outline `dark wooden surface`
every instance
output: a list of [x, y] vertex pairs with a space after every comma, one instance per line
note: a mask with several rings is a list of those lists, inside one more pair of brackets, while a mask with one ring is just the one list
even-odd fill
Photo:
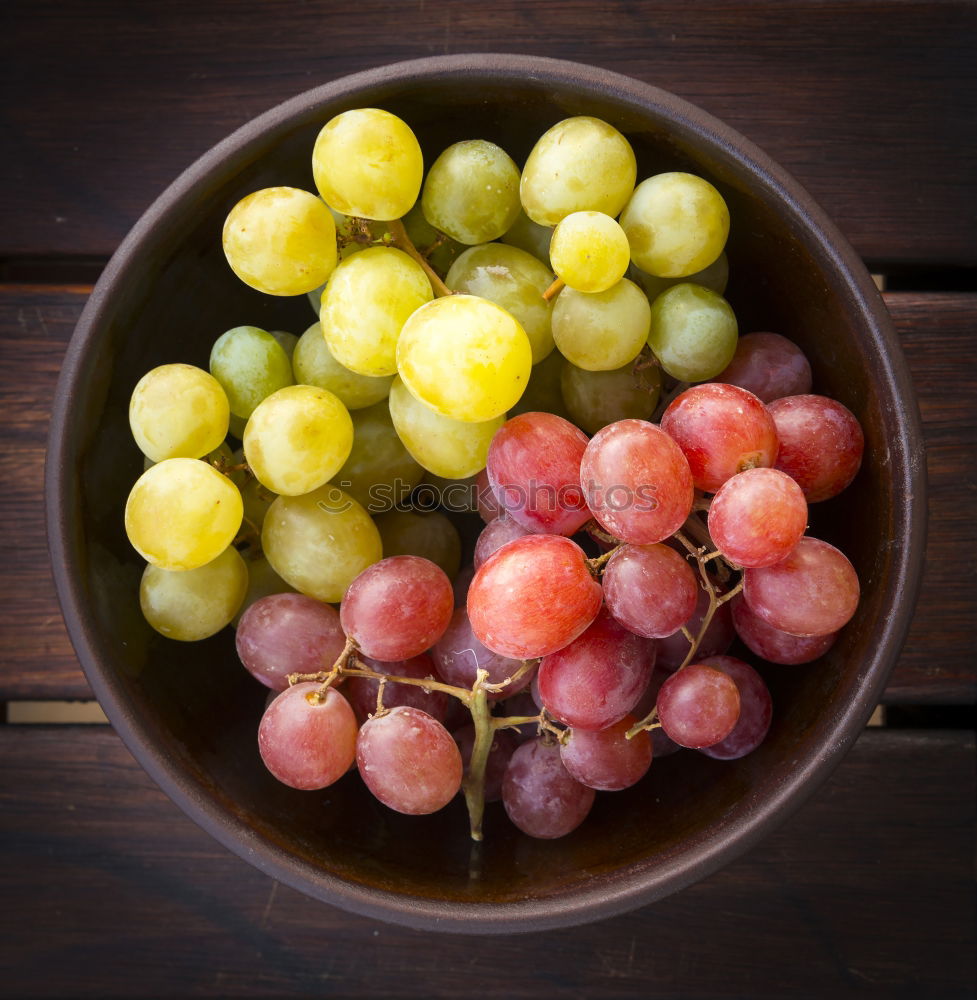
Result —
[[687, 97], [744, 132], [795, 174], [832, 215], [873, 269], [889, 276], [889, 305], [914, 378], [925, 428], [930, 486], [930, 534], [923, 590], [907, 643], [884, 697], [888, 725], [867, 730], [824, 788], [771, 838], [725, 870], [657, 905], [589, 927], [514, 938], [477, 939], [420, 934], [338, 912], [269, 880], [202, 834], [156, 789], [107, 726], [0, 726], [0, 996], [225, 995], [667, 997], [881, 996], [972, 997], [977, 993], [974, 849], [977, 556], [977, 281], [977, 4], [941, 2], [669, 2], [502, 0], [490, 4], [362, 1], [356, 4], [278, 2], [131, 4], [9, 0], [0, 6], [0, 414], [0, 702], [91, 697], [60, 619], [47, 561], [42, 496], [45, 435], [58, 369], [90, 282], [135, 219], [177, 173], [233, 128], [300, 90], [380, 63], [447, 52], [514, 51], [577, 59], [624, 72]]

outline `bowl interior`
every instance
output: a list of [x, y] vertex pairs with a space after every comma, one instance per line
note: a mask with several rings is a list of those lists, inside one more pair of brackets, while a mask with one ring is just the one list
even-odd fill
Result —
[[[421, 63], [321, 88], [254, 122], [195, 165], [152, 209], [120, 250], [92, 298], [66, 363], [52, 446], [52, 550], [69, 628], [97, 693], [135, 754], [180, 804], [230, 846], [279, 877], [325, 899], [408, 922], [477, 929], [472, 920], [531, 926], [575, 921], [658, 896], [698, 877], [750, 843], [768, 822], [821, 777], [874, 705], [911, 610], [913, 571], [890, 539], [918, 537], [918, 518], [905, 486], [914, 452], [911, 402], [881, 304], [849, 248], [825, 235], [817, 209], [756, 151], [683, 103], [648, 87], [570, 65], [511, 59], [491, 65]], [[658, 761], [638, 788], [599, 796], [591, 818], [573, 834], [555, 842], [533, 841], [509, 826], [498, 804], [488, 808], [485, 843], [473, 852], [461, 801], [428, 818], [403, 818], [379, 806], [352, 775], [321, 793], [301, 793], [279, 785], [262, 767], [254, 735], [266, 694], [236, 661], [231, 630], [196, 645], [166, 641], [144, 623], [137, 600], [142, 564], [124, 536], [122, 508], [143, 461], [127, 429], [127, 401], [138, 378], [157, 364], [179, 360], [206, 366], [211, 344], [222, 331], [243, 323], [300, 333], [316, 319], [305, 299], [274, 299], [249, 290], [232, 275], [222, 255], [220, 235], [225, 214], [240, 197], [264, 185], [291, 184], [314, 191], [309, 157], [317, 131], [332, 114], [356, 106], [381, 106], [403, 117], [417, 132], [429, 163], [449, 143], [474, 136], [497, 141], [520, 163], [546, 127], [571, 114], [597, 114], [625, 132], [639, 157], [639, 178], [664, 169], [689, 169], [713, 181], [728, 201], [732, 219], [729, 297], [744, 331], [773, 329], [798, 342], [813, 363], [816, 391], [835, 397], [855, 412], [866, 433], [866, 461], [853, 486], [839, 498], [813, 507], [810, 533], [838, 544], [855, 564], [863, 586], [861, 606], [835, 647], [820, 662], [799, 668], [758, 665], [772, 690], [776, 710], [770, 737], [752, 756], [722, 763], [688, 751]]]

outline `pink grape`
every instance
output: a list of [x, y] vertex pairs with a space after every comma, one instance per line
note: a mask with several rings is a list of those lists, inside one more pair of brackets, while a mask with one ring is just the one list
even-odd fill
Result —
[[772, 468], [754, 468], [734, 475], [721, 486], [712, 500], [708, 514], [708, 529], [717, 549], [735, 565], [752, 568], [768, 566], [783, 559], [799, 542], [807, 527], [808, 509], [803, 492], [794, 480], [784, 473]]
[[718, 743], [730, 734], [737, 722], [740, 712], [740, 697], [736, 683], [725, 673], [710, 666], [694, 663], [678, 671], [665, 680], [659, 692], [657, 701], [659, 721], [668, 736], [681, 746], [698, 749]]
[[[736, 635], [728, 602], [718, 608], [697, 650], [697, 657], [723, 654], [727, 651], [734, 640]], [[680, 630], [657, 641], [657, 664], [670, 671], [677, 669], [684, 660], [691, 646]], [[693, 636], [697, 636], [709, 604], [709, 597], [705, 590], [699, 588], [695, 610], [685, 626]]]
[[[388, 682], [383, 687], [383, 707], [390, 709], [397, 706], [411, 706], [423, 710], [443, 724], [447, 713], [449, 694], [437, 691], [426, 691], [419, 686]], [[403, 661], [383, 662], [366, 657], [360, 657], [367, 667], [385, 675], [441, 680], [429, 655], [423, 654]], [[365, 677], [351, 676], [344, 681], [343, 691], [360, 721], [377, 712], [377, 696], [381, 681]]]
[[345, 640], [338, 612], [331, 606], [297, 593], [283, 593], [266, 596], [254, 602], [242, 615], [236, 633], [236, 650], [243, 664], [255, 678], [268, 687], [280, 691], [288, 687], [287, 676], [292, 673], [315, 673], [330, 668], [343, 651]]
[[538, 674], [538, 693], [551, 715], [575, 729], [600, 730], [612, 725], [631, 711], [648, 685], [655, 661], [655, 647], [653, 643], [629, 631], [613, 619], [606, 610], [602, 610], [595, 621], [571, 644], [542, 658]]
[[629, 741], [625, 734], [638, 720], [632, 715], [628, 715], [610, 727], [596, 732], [573, 728], [568, 741], [561, 746], [561, 755], [564, 765], [571, 776], [581, 783], [597, 790], [614, 791], [633, 786], [646, 774], [652, 763], [652, 742], [649, 732], [641, 732]]
[[744, 570], [743, 596], [752, 611], [768, 625], [796, 636], [817, 636], [835, 632], [850, 620], [858, 604], [860, 589], [857, 574], [847, 557], [835, 547], [819, 539], [804, 537], [786, 558], [769, 567]]
[[479, 535], [474, 549], [474, 564], [475, 570], [494, 552], [506, 543], [525, 536], [531, 533], [506, 513], [488, 523]]
[[709, 657], [700, 662], [723, 672], [733, 679], [739, 692], [740, 704], [739, 717], [732, 731], [722, 740], [708, 747], [702, 748], [701, 752], [713, 758], [724, 760], [738, 759], [753, 751], [761, 744], [769, 729], [772, 717], [772, 700], [766, 684], [754, 668], [738, 658], [727, 656]]
[[605, 567], [602, 579], [606, 606], [615, 619], [627, 629], [641, 636], [656, 638], [671, 635], [691, 617], [695, 609], [699, 586], [695, 571], [679, 553], [662, 543], [644, 546], [624, 545], [611, 556]]
[[580, 468], [581, 481], [588, 504], [595, 518], [606, 531], [622, 540], [636, 544], [649, 544], [661, 541], [679, 529], [691, 511], [693, 496], [692, 475], [687, 461], [673, 440], [656, 425], [636, 419], [625, 419], [600, 429], [587, 445]]
[[740, 638], [753, 653], [772, 663], [787, 665], [796, 665], [811, 662], [826, 653], [836, 641], [838, 633], [832, 632], [818, 636], [796, 636], [774, 628], [755, 615], [741, 595], [737, 595], [730, 603], [734, 625]]
[[258, 730], [259, 752], [266, 767], [278, 780], [291, 787], [304, 790], [321, 789], [335, 782], [348, 771], [354, 760], [357, 737], [357, 724], [353, 710], [344, 697], [334, 689], [328, 689], [322, 702], [316, 703], [315, 698], [319, 685], [313, 681], [294, 685], [280, 693], [264, 712]]
[[857, 418], [842, 404], [827, 397], [816, 395], [798, 395], [779, 399], [770, 404], [769, 410], [775, 423], [780, 444], [776, 467], [798, 482], [809, 503], [822, 501], [837, 495], [851, 483], [860, 468], [864, 447], [864, 436]]
[[[522, 660], [505, 657], [487, 648], [474, 634], [466, 610], [461, 608], [455, 610], [448, 627], [431, 652], [439, 673], [446, 683], [469, 689], [474, 683], [478, 669], [487, 670], [489, 684], [500, 684], [513, 676], [522, 666]], [[534, 671], [530, 671], [515, 682], [506, 686], [501, 693], [490, 697], [507, 697], [528, 687], [534, 677]]]
[[500, 503], [489, 481], [487, 470], [483, 468], [477, 475], [475, 480], [477, 493], [476, 498], [478, 513], [487, 525], [500, 516], [504, 509]]
[[573, 778], [565, 768], [557, 744], [547, 745], [537, 738], [522, 744], [515, 751], [508, 765], [502, 787], [502, 798], [505, 810], [514, 825], [529, 836], [544, 839], [555, 839], [570, 833], [584, 821], [592, 806], [596, 792]]
[[592, 517], [580, 488], [580, 463], [589, 439], [581, 430], [564, 418], [552, 413], [532, 411], [519, 414], [506, 422], [495, 434], [488, 451], [487, 466], [488, 479], [500, 503], [520, 525], [532, 532], [572, 535]]
[[778, 454], [778, 438], [773, 418], [761, 400], [747, 390], [729, 384], [709, 383], [691, 387], [675, 398], [666, 409], [661, 420], [661, 429], [676, 441], [688, 461], [696, 487], [707, 492], [715, 492], [732, 476], [747, 469], [773, 466]]
[[468, 612], [473, 632], [486, 647], [507, 657], [522, 659], [541, 657], [562, 648], [578, 636], [594, 620], [601, 606], [602, 589], [592, 575], [586, 556], [576, 543], [560, 535], [530, 535], [509, 543], [491, 555], [476, 572], [468, 594]]
[[[486, 802], [500, 801], [502, 797], [502, 785], [509, 762], [519, 743], [519, 739], [512, 730], [497, 730], [494, 735], [486, 764], [484, 784], [484, 798]], [[475, 739], [475, 729], [472, 723], [453, 731], [453, 737], [458, 745], [466, 772], [468, 771]]]
[[446, 728], [425, 712], [414, 707], [398, 706], [387, 713], [368, 720], [361, 728], [356, 743], [356, 759], [360, 774], [372, 794], [385, 805], [398, 812], [414, 815], [428, 814], [439, 810], [455, 796], [461, 787], [463, 768], [461, 755], [457, 745]]
[[381, 560], [364, 570], [353, 580], [341, 603], [340, 616], [343, 629], [365, 655], [381, 661], [406, 660], [423, 652], [435, 643], [447, 628], [454, 606], [454, 593], [449, 579], [442, 569], [428, 559], [411, 555], [398, 555]]
[[810, 365], [802, 350], [790, 340], [776, 333], [756, 332], [740, 337], [732, 360], [725, 370], [715, 377], [714, 382], [732, 384], [748, 390], [766, 403], [785, 396], [808, 393], [812, 384], [812, 374]]

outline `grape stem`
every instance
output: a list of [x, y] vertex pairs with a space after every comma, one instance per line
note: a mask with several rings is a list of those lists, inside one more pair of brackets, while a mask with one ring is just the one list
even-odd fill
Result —
[[416, 261], [423, 268], [429, 279], [436, 296], [441, 297], [449, 296], [453, 294], [427, 260], [415, 247], [407, 232], [402, 220], [392, 220], [387, 223], [392, 240], [392, 245], [404, 251]]
[[619, 543], [599, 556], [588, 559], [587, 561], [592, 573], [596, 577], [601, 573], [605, 565], [609, 560], [625, 543], [619, 541]]
[[556, 278], [547, 289], [543, 292], [542, 296], [544, 300], [549, 301], [557, 295], [565, 286], [565, 282], [560, 278]]

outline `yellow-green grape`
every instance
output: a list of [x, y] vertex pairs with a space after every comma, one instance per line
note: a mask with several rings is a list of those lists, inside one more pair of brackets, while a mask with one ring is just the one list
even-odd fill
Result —
[[263, 597], [278, 593], [295, 592], [294, 588], [281, 579], [264, 556], [260, 556], [246, 561], [248, 576], [248, 585], [247, 590], [238, 610], [230, 623], [236, 628], [242, 616], [252, 604]]
[[581, 116], [564, 120], [553, 126], [538, 140], [524, 166], [520, 184], [521, 205], [531, 220], [543, 226], [554, 226], [566, 216], [576, 211], [598, 211], [615, 218], [631, 196], [637, 175], [635, 155], [627, 139], [608, 123], [593, 117]]
[[653, 364], [636, 372], [634, 362], [612, 371], [586, 371], [564, 360], [561, 378], [561, 390], [571, 420], [591, 436], [605, 426], [623, 419], [651, 420], [661, 393], [661, 371]]
[[521, 210], [515, 222], [501, 238], [501, 242], [516, 247], [529, 253], [550, 268], [549, 251], [550, 244], [553, 228], [540, 225], [531, 219]]
[[674, 286], [659, 295], [651, 307], [651, 324], [648, 342], [666, 372], [680, 381], [691, 382], [707, 381], [722, 372], [731, 361], [736, 350], [738, 327], [736, 317], [730, 305], [718, 294], [699, 285], [684, 283]]
[[608, 371], [616, 369], [633, 360], [644, 346], [649, 334], [651, 311], [647, 298], [639, 287], [627, 279], [623, 279], [605, 292], [590, 294], [576, 291], [569, 287], [562, 290], [555, 302], [552, 324], [554, 338], [559, 351], [576, 366], [591, 371]]
[[333, 485], [326, 485], [310, 493], [295, 497], [281, 496], [273, 504], [266, 517], [262, 533], [262, 546], [265, 556], [273, 569], [283, 580], [300, 592], [321, 601], [332, 603], [341, 601], [350, 584], [357, 575], [382, 557], [382, 545], [379, 533], [373, 521], [361, 505]]
[[334, 393], [350, 411], [370, 406], [385, 399], [388, 395], [393, 376], [376, 377], [358, 374], [343, 366], [333, 357], [322, 333], [321, 323], [316, 322], [305, 331], [296, 346], [292, 364], [296, 381], [301, 384], [316, 386]]
[[216, 449], [227, 435], [229, 419], [228, 399], [219, 382], [211, 375], [199, 368], [187, 364], [173, 363], [155, 368], [141, 378], [134, 389], [129, 406], [129, 421], [133, 436], [140, 450], [153, 462], [175, 457], [198, 458]]
[[421, 148], [411, 128], [397, 116], [381, 109], [357, 109], [345, 112], [331, 119], [318, 134], [313, 151], [312, 164], [315, 183], [323, 199], [331, 208], [345, 215], [375, 220], [394, 220], [406, 215], [417, 199], [423, 175], [423, 160]]
[[532, 369], [527, 390], [508, 414], [510, 418], [524, 412], [548, 412], [570, 419], [564, 403], [560, 386], [561, 373], [564, 360], [559, 351], [555, 351]]
[[443, 277], [456, 259], [465, 249], [464, 245], [436, 229], [425, 218], [420, 199], [402, 221], [409, 239], [439, 275]]
[[390, 247], [375, 247], [363, 251], [343, 261], [331, 276], [323, 296], [320, 318], [323, 334], [333, 356], [341, 364], [359, 374], [376, 377], [393, 375], [397, 370], [397, 344], [403, 325], [410, 315], [434, 297], [431, 284], [421, 265], [401, 250]]
[[453, 291], [479, 296], [501, 306], [517, 319], [529, 338], [534, 366], [554, 349], [551, 327], [552, 301], [543, 298], [543, 294], [552, 282], [552, 274], [545, 265], [528, 253], [518, 248], [498, 243], [489, 243], [467, 249], [453, 264], [446, 277], [446, 285]]
[[400, 555], [415, 555], [428, 559], [441, 567], [451, 580], [456, 576], [461, 566], [462, 546], [459, 533], [450, 520], [440, 512], [419, 513], [415, 511], [393, 510], [376, 516], [376, 524], [381, 536], [385, 557]]
[[465, 422], [446, 417], [434, 411], [413, 396], [398, 377], [392, 385], [389, 400], [391, 418], [398, 435], [413, 458], [426, 470], [449, 479], [462, 479], [475, 474], [485, 467], [489, 445], [495, 433], [505, 422], [504, 414], [484, 422]]
[[402, 381], [416, 397], [438, 413], [456, 420], [482, 422], [501, 416], [516, 403], [526, 388], [532, 363], [531, 345], [525, 331], [512, 315], [497, 305], [477, 296], [458, 294], [429, 302], [413, 313], [404, 325], [397, 348], [397, 364]]
[[230, 480], [203, 461], [187, 458], [171, 458], [156, 464], [142, 474], [131, 490], [125, 507], [125, 527], [130, 542], [143, 558], [154, 565], [170, 570], [190, 570], [208, 563], [232, 543], [242, 523], [243, 505], [239, 490]]
[[277, 330], [269, 331], [271, 335], [279, 344], [283, 349], [290, 362], [293, 356], [295, 347], [299, 339], [296, 335], [286, 331]]
[[293, 384], [292, 367], [285, 349], [272, 334], [253, 326], [240, 326], [227, 331], [219, 337], [212, 347], [209, 363], [211, 373], [220, 384], [227, 396], [232, 414], [247, 419], [261, 401], [279, 389]]
[[306, 493], [321, 486], [335, 475], [349, 456], [353, 439], [353, 425], [348, 410], [332, 392], [312, 386], [294, 385], [280, 390], [261, 402], [249, 419], [243, 439], [244, 451], [250, 470], [266, 488], [278, 494], [293, 496]]
[[630, 263], [630, 248], [622, 227], [611, 217], [599, 212], [588, 211], [572, 213], [559, 222], [554, 229], [550, 247], [550, 260], [555, 273], [572, 289], [586, 293], [597, 293], [605, 291], [622, 279]]
[[241, 607], [248, 589], [249, 573], [245, 562], [233, 546], [229, 546], [206, 565], [184, 571], [171, 571], [148, 564], [142, 576], [139, 593], [141, 609], [146, 620], [156, 631], [169, 638], [184, 641], [198, 641], [214, 635], [230, 623]]
[[307, 191], [290, 187], [273, 187], [257, 191], [238, 202], [228, 215], [223, 228], [223, 246], [225, 255], [234, 273], [249, 286], [267, 294], [289, 296], [305, 294], [325, 281], [336, 265], [337, 257], [335, 223], [324, 202]]
[[632, 259], [637, 267], [654, 276], [673, 278], [691, 276], [712, 264], [723, 250], [728, 236], [730, 221], [726, 203], [715, 187], [703, 178], [684, 172], [667, 172], [648, 178], [638, 185], [620, 216], [620, 223], [629, 241]]
[[251, 477], [241, 490], [245, 523], [260, 531], [268, 510], [278, 495], [265, 487], [256, 479]]
[[431, 166], [424, 184], [421, 201], [424, 216], [430, 224], [459, 242], [470, 246], [494, 240], [503, 235], [517, 219], [520, 207], [519, 189], [520, 175], [518, 167], [505, 151], [495, 144], [485, 140], [467, 140], [456, 143], [444, 150]]
[[359, 502], [371, 515], [386, 510], [406, 500], [412, 489], [422, 480], [424, 470], [410, 454], [395, 430], [386, 400], [352, 414], [354, 433], [352, 449], [344, 465], [331, 481]]
[[729, 266], [726, 253], [722, 252], [713, 263], [701, 271], [684, 278], [663, 278], [646, 273], [632, 263], [627, 276], [644, 289], [650, 303], [664, 291], [676, 284], [689, 282], [708, 288], [720, 295], [724, 294], [728, 282]]

